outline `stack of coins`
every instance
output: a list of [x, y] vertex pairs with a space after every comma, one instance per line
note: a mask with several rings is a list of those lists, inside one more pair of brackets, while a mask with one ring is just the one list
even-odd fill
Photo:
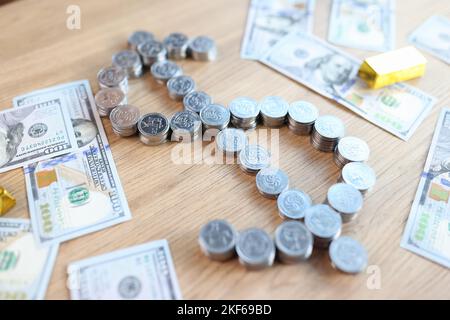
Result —
[[239, 166], [244, 172], [252, 175], [256, 175], [259, 171], [270, 166], [270, 153], [264, 148], [258, 145], [247, 145], [239, 154]]
[[343, 137], [345, 133], [345, 129], [344, 125], [341, 120], [333, 116], [329, 115], [325, 115], [317, 118], [314, 124], [311, 137], [311, 143], [314, 148], [321, 151], [326, 152], [333, 152], [339, 140]]
[[217, 51], [216, 46], [214, 40], [206, 36], [198, 36], [189, 42], [188, 48], [188, 52], [191, 57], [195, 60], [204, 61], [210, 61], [215, 60], [217, 55]]
[[285, 221], [276, 228], [275, 235], [275, 244], [277, 251], [277, 257], [281, 262], [289, 264], [296, 263], [307, 260], [311, 256], [313, 249], [313, 237], [311, 233], [302, 222], [296, 221]]
[[256, 127], [258, 118], [260, 111], [258, 103], [254, 100], [250, 98], [244, 97], [239, 97], [230, 102], [229, 107], [228, 105], [231, 115], [231, 123], [237, 128], [248, 129], [252, 129]]
[[334, 161], [339, 168], [344, 167], [347, 163], [354, 162], [363, 162], [367, 161], [369, 157], [370, 151], [369, 147], [366, 142], [359, 138], [355, 137], [348, 136], [343, 138], [339, 141], [334, 153]]
[[144, 115], [139, 119], [137, 128], [139, 133], [140, 141], [147, 145], [158, 145], [164, 143], [168, 140], [169, 128], [169, 122], [167, 118], [163, 114], [157, 113], [149, 113]]
[[227, 155], [235, 155], [239, 153], [247, 144], [247, 137], [245, 133], [242, 129], [229, 128], [225, 128], [225, 129], [221, 131], [217, 134], [216, 141], [217, 149]]
[[314, 205], [305, 210], [305, 224], [314, 237], [314, 246], [320, 248], [327, 248], [331, 242], [336, 239], [340, 236], [342, 227], [342, 223], [341, 216], [329, 206], [324, 204], [320, 204], [318, 205]]
[[140, 113], [138, 108], [134, 106], [130, 105], [120, 105], [112, 110], [109, 116], [112, 126], [113, 132], [118, 135], [123, 137], [127, 137], [135, 134], [137, 130], [137, 124], [140, 117]]
[[172, 78], [168, 80], [167, 85], [169, 96], [173, 99], [177, 101], [181, 101], [187, 94], [195, 90], [195, 84], [194, 80], [190, 77], [185, 75], [179, 75], [181, 76], [172, 77]]
[[170, 123], [170, 127], [172, 131], [172, 136], [171, 140], [179, 142], [191, 142], [197, 139], [201, 136], [202, 128], [200, 117], [197, 113], [185, 110], [175, 113], [171, 119]]
[[174, 60], [182, 59], [186, 58], [188, 45], [189, 40], [187, 36], [181, 33], [175, 32], [177, 33], [172, 33], [163, 40], [163, 44], [164, 44], [167, 50], [169, 59], [176, 59]]
[[113, 65], [121, 68], [127, 72], [128, 77], [133, 78], [137, 78], [143, 75], [143, 68], [141, 60], [139, 55], [137, 52], [129, 50], [123, 50], [113, 55], [112, 60]]
[[239, 262], [247, 268], [253, 270], [261, 269], [272, 266], [274, 261], [276, 251], [274, 243], [270, 235], [262, 229], [254, 228], [249, 228], [239, 233], [236, 245], [236, 251], [239, 258]]
[[231, 224], [224, 220], [214, 220], [209, 222], [201, 228], [199, 236], [199, 244], [202, 252], [212, 260], [221, 261], [227, 260], [235, 256], [236, 252], [235, 250], [237, 238], [237, 233]]
[[183, 104], [185, 109], [193, 112], [200, 113], [203, 108], [211, 104], [212, 100], [210, 96], [206, 93], [201, 91], [192, 91], [183, 98]]
[[312, 104], [304, 101], [296, 101], [289, 106], [287, 118], [288, 122], [288, 126], [295, 134], [302, 135], [310, 135], [315, 122], [319, 115], [318, 109]]
[[[228, 126], [230, 119], [230, 113], [228, 109], [221, 105], [217, 104], [209, 104], [201, 109], [200, 114], [200, 118], [202, 122], [204, 130], [214, 129], [219, 131], [224, 129]], [[186, 96], [187, 97], [190, 95]]]
[[154, 40], [154, 36], [152, 33], [145, 31], [140, 30], [134, 32], [129, 36], [128, 41], [128, 45], [131, 50], [136, 50], [140, 44], [146, 42]]
[[280, 127], [285, 123], [289, 105], [285, 100], [280, 97], [274, 96], [270, 96], [265, 98], [260, 102], [259, 107], [261, 115], [262, 122], [264, 126], [269, 127]]
[[0, 187], [0, 216], [1, 216], [5, 214], [16, 205], [16, 200], [7, 190], [2, 187]]
[[152, 40], [148, 41], [138, 44], [137, 50], [141, 57], [142, 61], [145, 66], [150, 66], [159, 61], [164, 61], [167, 56], [167, 51], [163, 44], [157, 41]]
[[178, 65], [173, 62], [169, 61], [165, 60], [167, 61], [162, 61], [156, 62], [151, 66], [150, 70], [151, 74], [158, 84], [165, 84], [170, 78], [178, 76], [182, 74], [182, 69]]
[[277, 168], [271, 167], [262, 169], [257, 173], [256, 178], [256, 185], [259, 192], [265, 197], [271, 199], [275, 199], [284, 191], [289, 188], [289, 180], [287, 174], [283, 171]]
[[364, 163], [358, 162], [352, 162], [345, 165], [341, 172], [341, 175], [339, 180], [350, 185], [351, 185], [361, 192], [363, 195], [367, 193], [374, 186], [376, 182], [376, 175], [373, 169], [368, 165]]
[[114, 66], [103, 68], [99, 71], [97, 75], [98, 83], [100, 88], [113, 88], [117, 87], [121, 89], [125, 94], [128, 92], [128, 81], [127, 74], [122, 68]]
[[280, 194], [277, 200], [277, 204], [280, 217], [284, 219], [291, 219], [295, 220], [299, 219], [303, 219], [305, 214], [306, 209], [312, 206], [312, 201], [309, 195], [299, 190], [295, 189], [287, 189]]
[[332, 242], [329, 249], [329, 254], [331, 262], [333, 267], [345, 273], [354, 274], [362, 272], [366, 269], [368, 262], [368, 257], [367, 252], [363, 246], [357, 241], [347, 236], [342, 236]]
[[116, 107], [120, 105], [123, 105], [127, 103], [127, 99], [125, 95], [121, 89], [117, 88], [107, 88], [103, 89], [100, 89], [95, 96], [95, 102], [100, 116], [105, 117], [109, 116], [110, 112]]
[[357, 189], [352, 186], [348, 184], [343, 183], [339, 183], [330, 187], [327, 193], [327, 203], [335, 210], [340, 214], [343, 222], [348, 222], [356, 218], [363, 205], [363, 198], [361, 193]]

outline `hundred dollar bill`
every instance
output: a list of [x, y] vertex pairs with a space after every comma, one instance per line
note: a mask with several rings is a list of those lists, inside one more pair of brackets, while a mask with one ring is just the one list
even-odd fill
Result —
[[444, 108], [440, 115], [425, 165], [424, 172], [421, 177], [416, 195], [411, 210], [401, 243], [402, 247], [413, 252], [445, 266], [450, 269], [450, 109]]
[[326, 43], [315, 36], [304, 33], [295, 32], [286, 36], [275, 45], [260, 61], [265, 64], [328, 98], [333, 99], [369, 121], [400, 138], [407, 141], [419, 125], [427, 115], [435, 103], [436, 99], [418, 89], [403, 83], [399, 83], [377, 90], [369, 89], [357, 75], [358, 70], [362, 62], [346, 53]]
[[31, 227], [29, 220], [0, 218], [0, 300], [28, 300], [43, 299], [46, 291], [54, 265], [58, 249], [58, 245], [54, 245], [49, 247], [42, 247], [38, 246], [33, 237]]
[[127, 299], [144, 300], [158, 300], [181, 299], [181, 294], [168, 243], [165, 239], [156, 241], [120, 250], [72, 263], [68, 266], [69, 286], [72, 300], [123, 300]]
[[333, 2], [329, 27], [329, 41], [336, 44], [340, 45], [364, 50], [379, 51], [386, 51], [394, 49], [395, 43], [395, 4], [394, 0], [373, 0], [369, 1], [353, 0], [334, 0]]
[[24, 166], [30, 163], [46, 159], [66, 153], [77, 150], [78, 148], [69, 116], [66, 110], [62, 105], [61, 97], [56, 96], [52, 99], [26, 106], [21, 109], [10, 109], [0, 112], [0, 173], [13, 169]]
[[409, 42], [421, 49], [422, 49], [450, 64], [450, 19], [440, 16], [432, 16], [410, 35]]
[[49, 244], [58, 243], [84, 235], [129, 220], [131, 215], [112, 156], [110, 148], [99, 116], [96, 110], [92, 93], [88, 81], [82, 80], [33, 92], [13, 99], [14, 106], [19, 108], [23, 105], [51, 100], [53, 96], [62, 96], [63, 103], [69, 111], [72, 124], [79, 148], [77, 152], [51, 159], [34, 163], [25, 168], [25, 174], [30, 214], [36, 239], [41, 244]]
[[285, 35], [294, 30], [308, 32], [312, 32], [315, 0], [251, 0], [246, 27], [241, 49], [241, 58], [254, 60], [258, 59], [272, 46]]

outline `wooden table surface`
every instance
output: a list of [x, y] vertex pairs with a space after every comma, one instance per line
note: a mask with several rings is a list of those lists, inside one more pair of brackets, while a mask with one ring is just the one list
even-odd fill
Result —
[[[10, 108], [13, 97], [30, 91], [80, 79], [89, 79], [95, 93], [98, 89], [95, 76], [100, 68], [110, 64], [112, 54], [124, 48], [129, 34], [136, 29], [149, 29], [160, 39], [171, 32], [181, 31], [191, 36], [206, 34], [217, 40], [219, 55], [217, 61], [209, 63], [189, 61], [181, 61], [184, 71], [195, 79], [199, 88], [207, 92], [219, 103], [226, 104], [234, 98], [243, 95], [259, 99], [267, 95], [279, 95], [290, 101], [304, 99], [315, 103], [323, 114], [337, 115], [345, 122], [347, 133], [365, 139], [371, 147], [370, 165], [377, 171], [378, 179], [375, 189], [366, 197], [362, 214], [356, 221], [346, 224], [343, 233], [362, 241], [369, 253], [369, 264], [379, 271], [382, 287], [375, 289], [369, 285], [373, 279], [366, 272], [354, 277], [339, 273], [331, 267], [326, 252], [315, 251], [309, 262], [289, 266], [278, 264], [271, 268], [257, 272], [248, 272], [235, 260], [224, 263], [212, 262], [201, 254], [197, 241], [199, 228], [213, 218], [226, 218], [238, 228], [260, 227], [272, 233], [280, 222], [275, 201], [263, 198], [256, 190], [254, 177], [246, 175], [235, 165], [175, 164], [170, 160], [174, 143], [153, 147], [143, 146], [137, 138], [123, 139], [114, 135], [108, 120], [103, 121], [133, 217], [130, 221], [62, 244], [47, 292], [48, 299], [68, 299], [66, 268], [70, 262], [157, 239], [167, 238], [170, 245], [183, 296], [188, 299], [236, 299], [371, 298], [450, 298], [450, 275], [447, 269], [400, 248], [400, 241], [424, 164], [440, 109], [450, 105], [450, 66], [427, 54], [429, 65], [425, 77], [410, 82], [415, 86], [437, 97], [438, 103], [409, 141], [404, 142], [342, 107], [257, 62], [241, 60], [239, 54], [248, 8], [248, 1], [230, 0], [76, 1], [81, 9], [81, 30], [66, 29], [67, 7], [74, 1], [46, 0], [39, 1], [23, 0], [0, 6], [0, 109]], [[286, 127], [279, 131], [280, 166], [288, 173], [292, 185], [309, 193], [315, 202], [322, 202], [329, 186], [337, 180], [340, 171], [332, 162], [332, 155], [318, 152], [311, 147], [307, 138], [294, 135]], [[406, 36], [430, 15], [439, 14], [450, 17], [450, 8], [446, 1], [397, 1], [397, 47], [407, 45]], [[165, 88], [156, 84], [146, 72], [145, 77], [130, 82], [129, 100], [144, 112], [157, 111], [169, 115], [182, 109], [182, 105], [170, 99]], [[0, 183], [17, 197], [17, 205], [6, 217], [28, 218], [28, 211], [23, 172], [19, 169], [0, 175]], [[331, 0], [319, 0], [316, 5], [314, 34], [326, 39]], [[362, 58], [370, 53], [343, 48]]]

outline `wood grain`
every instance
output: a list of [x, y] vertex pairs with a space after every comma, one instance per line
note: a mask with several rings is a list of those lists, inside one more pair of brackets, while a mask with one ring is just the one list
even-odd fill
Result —
[[[93, 88], [97, 91], [96, 74], [101, 67], [110, 64], [112, 54], [126, 46], [126, 38], [134, 29], [148, 29], [161, 38], [173, 31], [182, 31], [191, 36], [207, 33], [217, 41], [219, 52], [218, 61], [211, 63], [181, 61], [184, 71], [196, 80], [198, 87], [212, 95], [216, 102], [226, 104], [240, 94], [260, 99], [267, 95], [279, 95], [290, 101], [304, 99], [315, 103], [323, 114], [333, 114], [344, 120], [348, 133], [365, 139], [371, 147], [370, 163], [379, 175], [375, 189], [366, 197], [363, 212], [358, 220], [345, 226], [344, 233], [359, 239], [368, 249], [371, 265], [379, 266], [381, 273], [381, 289], [371, 290], [367, 285], [370, 274], [347, 276], [331, 269], [326, 252], [315, 252], [310, 262], [291, 266], [279, 265], [261, 272], [248, 272], [235, 260], [224, 263], [211, 262], [201, 254], [197, 242], [198, 228], [212, 218], [226, 218], [239, 229], [255, 226], [272, 232], [280, 222], [274, 201], [264, 199], [258, 194], [253, 177], [243, 174], [236, 165], [176, 165], [171, 160], [172, 144], [147, 148], [135, 138], [121, 139], [113, 135], [109, 121], [103, 121], [133, 216], [131, 221], [62, 244], [47, 294], [48, 299], [67, 299], [66, 268], [69, 262], [166, 237], [170, 244], [183, 295], [188, 299], [315, 298], [367, 299], [372, 298], [449, 298], [450, 275], [447, 269], [400, 248], [400, 241], [424, 164], [439, 111], [450, 102], [450, 66], [426, 54], [429, 64], [425, 77], [409, 82], [439, 98], [437, 105], [408, 142], [403, 142], [337, 104], [320, 96], [257, 62], [240, 60], [239, 53], [249, 2], [240, 0], [91, 1], [81, 0], [76, 2], [81, 8], [81, 30], [66, 29], [66, 9], [73, 1], [44, 0], [40, 1], [22, 0], [0, 7], [0, 73], [0, 109], [10, 108], [13, 97], [33, 90], [80, 79], [89, 79]], [[296, 136], [285, 127], [279, 131], [280, 166], [289, 174], [293, 186], [307, 191], [316, 203], [323, 201], [328, 187], [337, 180], [339, 172], [330, 155], [314, 151], [306, 138]], [[439, 14], [450, 17], [450, 8], [445, 1], [410, 0], [397, 2], [397, 48], [406, 45], [406, 36], [430, 15]], [[140, 107], [142, 112], [158, 111], [170, 115], [183, 107], [169, 98], [166, 89], [154, 83], [147, 73], [142, 79], [131, 81], [129, 101]], [[17, 196], [18, 204], [6, 217], [28, 217], [27, 202], [22, 170], [17, 170], [0, 175], [0, 184]], [[326, 37], [330, 7], [330, 0], [317, 1], [314, 28], [314, 33], [321, 37]], [[370, 53], [345, 49], [361, 58]]]

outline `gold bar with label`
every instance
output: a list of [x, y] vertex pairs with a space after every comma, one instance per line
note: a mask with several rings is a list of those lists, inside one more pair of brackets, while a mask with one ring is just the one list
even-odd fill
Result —
[[4, 215], [7, 212], [13, 207], [15, 206], [16, 202], [15, 198], [6, 190], [4, 188], [0, 187], [0, 216]]
[[365, 81], [370, 88], [376, 89], [399, 82], [408, 80], [422, 76], [425, 72], [427, 60], [425, 58], [417, 49], [409, 45], [408, 47], [402, 48], [367, 58], [361, 66], [358, 73], [359, 77]]

